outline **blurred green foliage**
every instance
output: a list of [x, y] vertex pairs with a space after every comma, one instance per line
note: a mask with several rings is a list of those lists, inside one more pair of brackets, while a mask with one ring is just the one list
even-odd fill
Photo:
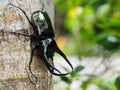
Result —
[[[59, 34], [65, 32], [64, 34], [68, 37], [68, 41], [69, 41], [66, 45], [65, 49], [67, 53], [72, 54], [74, 54], [81, 58], [82, 56], [101, 55], [109, 57], [110, 56], [115, 53], [118, 53], [120, 48], [120, 0], [54, 0], [55, 4], [55, 17], [57, 17], [55, 21], [56, 21], [57, 25], [56, 30], [60, 30], [58, 28], [58, 26], [62, 27], [59, 32]], [[82, 82], [81, 89], [79, 90], [87, 90], [87, 87], [91, 84], [95, 84], [98, 88], [99, 86], [99, 90], [120, 90], [120, 77], [118, 76], [115, 81], [115, 83], [114, 83], [110, 81], [106, 82], [103, 80], [97, 77], [93, 81], [92, 76], [89, 76], [89, 79], [85, 80], [87, 81]], [[75, 70], [67, 77], [61, 77], [61, 80], [67, 83], [68, 85], [69, 86], [72, 82], [74, 79], [79, 78], [79, 72], [83, 70], [84, 68], [84, 66], [79, 66], [75, 68]], [[65, 89], [68, 90], [70, 90], [70, 88]]]
[[[58, 15], [56, 14], [62, 14], [63, 22], [65, 22], [61, 24], [64, 24], [64, 29], [70, 37], [69, 38], [69, 43], [66, 47], [71, 49], [71, 51], [67, 49], [70, 52], [68, 53], [77, 54], [79, 57], [84, 56], [95, 55], [99, 55], [105, 51], [109, 54], [112, 54], [119, 51], [120, 45], [120, 5], [120, 1], [118, 0], [68, 0], [55, 0], [55, 4], [56, 16]], [[57, 19], [56, 21], [58, 21]], [[56, 29], [57, 31], [57, 28]]]

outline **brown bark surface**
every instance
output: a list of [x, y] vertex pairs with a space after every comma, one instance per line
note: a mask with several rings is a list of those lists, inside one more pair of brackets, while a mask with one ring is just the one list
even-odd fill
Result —
[[[34, 53], [34, 59], [32, 63], [32, 71], [38, 78], [38, 80], [36, 84], [32, 84], [27, 76], [30, 75], [28, 68], [28, 64], [30, 59], [30, 45], [29, 38], [27, 38], [23, 36], [17, 36], [10, 34], [6, 34], [0, 33], [0, 90], [52, 90], [52, 77], [50, 73], [48, 72], [46, 67], [42, 60], [39, 59], [36, 53]], [[11, 3], [15, 5], [18, 6], [24, 10], [27, 14], [30, 19], [32, 13], [37, 10], [41, 10], [42, 6], [42, 2], [43, 4], [44, 2], [44, 10], [47, 11], [53, 23], [53, 0], [4, 0], [0, 0], [0, 31], [2, 30], [7, 31], [11, 31], [20, 33], [24, 33], [26, 34], [30, 33], [32, 29], [26, 18], [22, 12], [16, 8], [8, 4]]]

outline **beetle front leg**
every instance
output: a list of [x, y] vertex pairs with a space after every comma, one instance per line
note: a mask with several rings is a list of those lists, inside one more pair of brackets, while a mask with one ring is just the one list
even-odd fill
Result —
[[27, 15], [25, 11], [19, 7], [14, 5], [10, 3], [9, 4], [9, 5], [13, 5], [12, 6], [17, 8], [22, 11], [25, 16], [27, 19], [30, 25], [33, 26], [32, 22], [30, 20]]
[[65, 55], [59, 48], [54, 40], [52, 41], [52, 45], [53, 47], [55, 52], [62, 56], [64, 59], [68, 64], [68, 66], [69, 64], [73, 72], [73, 67], [71, 63], [69, 61]]
[[[46, 53], [47, 53], [48, 46], [52, 41], [53, 40], [49, 38], [45, 40], [42, 40], [43, 50], [41, 53], [43, 57], [43, 59], [49, 71], [53, 74], [57, 76], [65, 75], [69, 74], [67, 73], [63, 74], [56, 68], [50, 63]], [[56, 72], [55, 73], [55, 71], [56, 71]]]

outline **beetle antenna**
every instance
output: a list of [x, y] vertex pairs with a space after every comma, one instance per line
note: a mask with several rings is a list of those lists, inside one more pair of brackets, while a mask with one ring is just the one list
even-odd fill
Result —
[[42, 12], [44, 9], [44, 5], [43, 0], [39, 1], [42, 3], [42, 10], [41, 8]]
[[44, 4], [42, 2], [42, 12], [44, 8]]

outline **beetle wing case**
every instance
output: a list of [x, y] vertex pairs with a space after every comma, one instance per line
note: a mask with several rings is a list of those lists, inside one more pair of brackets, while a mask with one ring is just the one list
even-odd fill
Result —
[[[36, 11], [32, 14], [32, 16], [31, 16], [31, 21], [32, 21], [33, 27], [36, 28], [35, 32], [38, 36], [43, 36], [48, 38], [54, 38], [55, 35], [54, 35], [53, 27], [52, 27], [52, 24], [50, 19], [47, 13], [43, 11]], [[42, 25], [43, 27], [41, 28], [41, 25], [38, 25], [38, 24], [36, 25], [37, 21], [35, 21], [35, 19], [38, 20], [38, 22], [40, 22], [41, 21], [42, 23], [43, 24], [44, 21], [44, 25]], [[43, 30], [40, 30], [40, 29], [43, 29]], [[41, 24], [41, 23], [38, 23]], [[35, 16], [35, 15], [37, 15]], [[36, 18], [37, 17], [37, 19]], [[47, 25], [46, 24], [47, 24]], [[46, 25], [46, 26], [45, 25]], [[44, 26], [45, 26], [45, 27]]]

